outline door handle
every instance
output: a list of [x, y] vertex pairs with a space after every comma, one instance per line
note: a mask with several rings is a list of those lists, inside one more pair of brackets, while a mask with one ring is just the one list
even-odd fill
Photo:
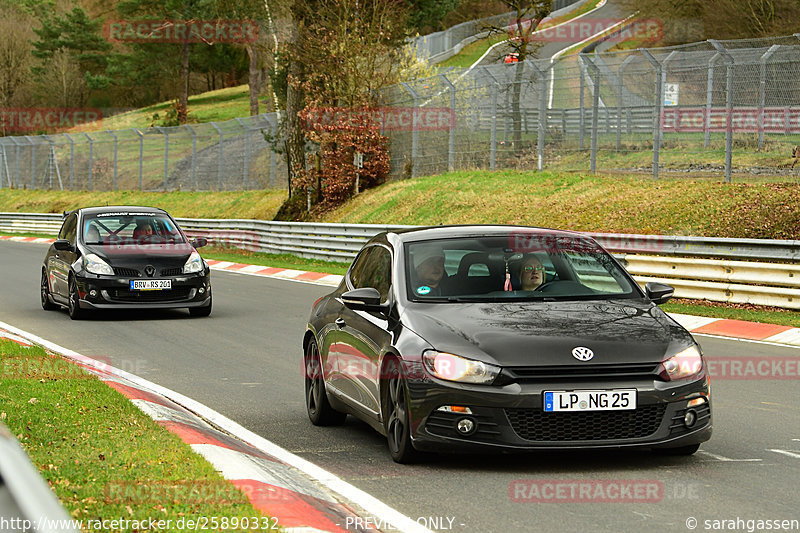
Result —
[[346, 322], [341, 318], [337, 318], [335, 321], [336, 326], [341, 329], [342, 328], [346, 326]]

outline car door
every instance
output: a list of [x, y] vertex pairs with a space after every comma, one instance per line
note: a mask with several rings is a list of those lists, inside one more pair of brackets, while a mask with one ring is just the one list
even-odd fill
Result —
[[[376, 418], [380, 410], [379, 377], [379, 361], [382, 350], [390, 341], [387, 317], [380, 313], [364, 311], [353, 311], [342, 304], [337, 322], [340, 338], [337, 349], [337, 366], [341, 384], [341, 391]], [[391, 291], [391, 271], [392, 259], [390, 250], [380, 244], [365, 249], [363, 260], [354, 271], [355, 275], [348, 280], [354, 288], [373, 287], [380, 293], [382, 302], [388, 302]]]
[[68, 297], [68, 279], [70, 267], [74, 261], [76, 256], [77, 224], [78, 214], [74, 212], [67, 216], [59, 233], [58, 238], [68, 240], [72, 245], [74, 251], [66, 250], [55, 250], [48, 260], [48, 270], [50, 277], [52, 289], [54, 293], [66, 298]]

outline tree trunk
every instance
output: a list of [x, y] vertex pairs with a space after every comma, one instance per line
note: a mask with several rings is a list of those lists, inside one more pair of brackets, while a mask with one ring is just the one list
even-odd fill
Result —
[[250, 115], [255, 116], [259, 114], [259, 105], [258, 98], [260, 91], [261, 81], [260, 77], [261, 73], [258, 67], [258, 53], [255, 47], [251, 44], [247, 44], [246, 48], [249, 58], [249, 85], [250, 107]]
[[188, 109], [189, 83], [189, 43], [185, 40], [182, 44], [182, 51], [180, 75], [181, 77], [181, 89], [179, 99], [178, 120], [181, 125], [186, 123], [187, 119]]

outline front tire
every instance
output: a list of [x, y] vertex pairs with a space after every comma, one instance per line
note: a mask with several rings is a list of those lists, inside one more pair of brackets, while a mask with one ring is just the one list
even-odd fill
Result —
[[305, 374], [305, 396], [307, 412], [310, 420], [315, 426], [326, 426], [341, 425], [345, 421], [347, 414], [335, 410], [329, 403], [325, 387], [324, 374], [316, 341], [312, 339], [308, 344], [304, 358]]
[[75, 282], [74, 278], [70, 277], [69, 282], [69, 288], [68, 311], [69, 315], [72, 320], [80, 320], [86, 317], [86, 311], [80, 308], [79, 303], [79, 295], [76, 282]]
[[59, 306], [53, 303], [50, 297], [49, 281], [45, 270], [43, 268], [42, 273], [41, 284], [40, 289], [41, 305], [44, 310], [49, 311], [54, 310], [59, 308]]
[[396, 462], [402, 464], [412, 463], [419, 459], [420, 454], [413, 446], [410, 436], [411, 432], [407, 390], [405, 384], [405, 378], [399, 363], [396, 359], [392, 359], [387, 364], [385, 375], [388, 379], [385, 396], [384, 405], [386, 410], [385, 423], [388, 445], [391, 457]]

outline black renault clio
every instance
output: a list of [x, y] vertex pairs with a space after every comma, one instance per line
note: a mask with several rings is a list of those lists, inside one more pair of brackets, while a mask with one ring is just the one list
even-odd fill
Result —
[[85, 208], [66, 213], [58, 238], [49, 248], [42, 266], [40, 291], [42, 306], [46, 311], [66, 306], [72, 319], [82, 318], [88, 310], [111, 309], [143, 309], [188, 308], [192, 316], [209, 316], [212, 306], [212, 299], [209, 267], [196, 250], [207, 243], [202, 237], [190, 241], [169, 214], [158, 208], [119, 206]]
[[579, 233], [509, 226], [451, 226], [382, 233], [370, 240], [358, 254], [337, 290], [314, 303], [303, 340], [306, 407], [312, 423], [319, 425], [339, 424], [351, 413], [387, 436], [391, 456], [398, 462], [410, 462], [419, 451], [469, 450], [473, 451], [643, 447], [673, 454], [692, 454], [712, 433], [709, 379], [701, 349], [689, 333], [657, 306], [673, 296], [671, 286], [648, 282], [643, 291], [614, 257], [589, 237]]

